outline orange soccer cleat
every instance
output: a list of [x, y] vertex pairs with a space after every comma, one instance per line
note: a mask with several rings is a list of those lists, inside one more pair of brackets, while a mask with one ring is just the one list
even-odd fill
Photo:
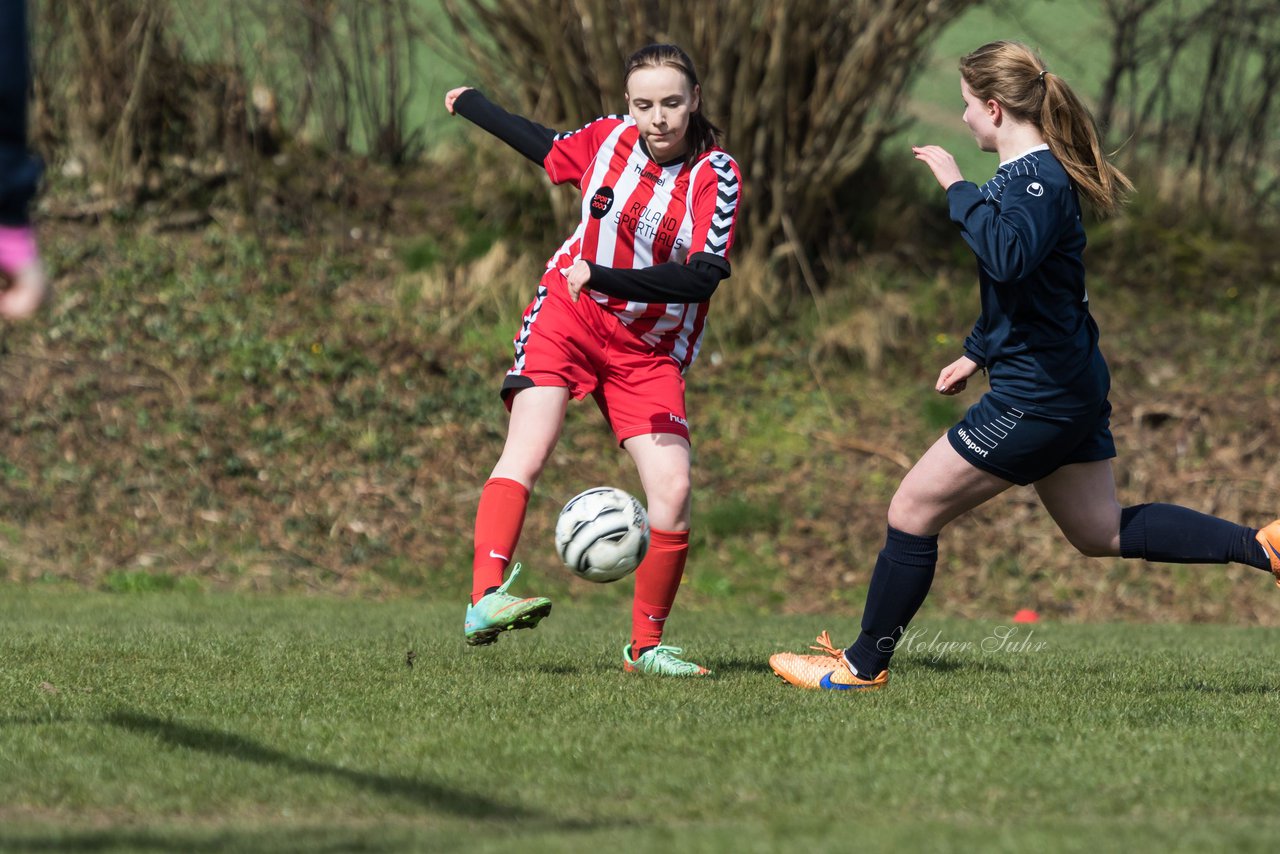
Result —
[[819, 690], [873, 690], [886, 686], [888, 681], [888, 670], [883, 670], [870, 680], [854, 673], [841, 649], [835, 648], [831, 643], [828, 632], [824, 631], [817, 639], [817, 644], [809, 648], [822, 653], [818, 655], [779, 653], [770, 656], [769, 663], [775, 674], [787, 682], [801, 688]]
[[1276, 520], [1258, 531], [1256, 538], [1261, 545], [1270, 560], [1272, 572], [1276, 579], [1276, 584], [1280, 587], [1280, 520]]

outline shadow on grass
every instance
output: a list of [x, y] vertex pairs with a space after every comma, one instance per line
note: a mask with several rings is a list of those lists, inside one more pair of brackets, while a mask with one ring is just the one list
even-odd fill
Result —
[[1153, 690], [1167, 691], [1171, 689], [1207, 694], [1224, 694], [1242, 696], [1254, 695], [1263, 696], [1280, 693], [1280, 689], [1273, 684], [1229, 685], [1217, 684], [1207, 681], [1185, 681], [1180, 684], [1169, 683], [1153, 686]]
[[[900, 660], [896, 658], [898, 668], [904, 670], [921, 669], [944, 673], [959, 672], [987, 672], [1010, 673], [1014, 671], [1007, 663], [1000, 661], [940, 657], [936, 658], [913, 657], [905, 654]], [[766, 656], [734, 658], [719, 662], [708, 662], [715, 674], [724, 675], [732, 673], [773, 675]], [[892, 666], [890, 671], [897, 672]]]
[[949, 658], [945, 657], [931, 658], [904, 656], [899, 663], [901, 669], [923, 669], [942, 673], [977, 672], [1013, 673], [1014, 669], [1008, 663], [988, 657], [980, 660], [968, 658]]
[[774, 675], [768, 664], [768, 656], [762, 656], [749, 658], [743, 657], [724, 660], [707, 662], [707, 666], [717, 675], [725, 675], [733, 673], [758, 674]]
[[562, 830], [587, 829], [601, 826], [596, 822], [560, 821], [544, 814], [533, 812], [516, 805], [499, 802], [483, 795], [410, 777], [382, 775], [340, 767], [291, 755], [240, 736], [216, 730], [200, 728], [132, 712], [117, 712], [106, 718], [106, 723], [133, 732], [153, 735], [172, 745], [222, 756], [276, 767], [288, 772], [334, 778], [382, 795], [404, 798], [430, 810], [449, 813], [460, 818], [510, 822], [530, 822]]
[[416, 850], [408, 844], [414, 840], [393, 840], [374, 838], [344, 828], [324, 829], [308, 828], [304, 830], [214, 831], [203, 834], [185, 829], [166, 831], [162, 829], [141, 830], [131, 829], [81, 831], [71, 830], [47, 837], [34, 835], [0, 833], [0, 850], [90, 852], [101, 851], [210, 852], [219, 851], [254, 852], [324, 854], [343, 852], [382, 852]]
[[[483, 820], [495, 829], [506, 826], [571, 833], [625, 827], [632, 821], [565, 820], [448, 786], [409, 777], [369, 773], [302, 758], [231, 733], [188, 725], [125, 710], [102, 718], [90, 719], [60, 715], [7, 716], [0, 719], [0, 727], [74, 723], [111, 725], [130, 733], [152, 735], [173, 746], [275, 767], [285, 772], [334, 778], [381, 795], [408, 799], [420, 808], [468, 821]], [[202, 830], [179, 824], [166, 827], [167, 820], [150, 818], [150, 828], [138, 829], [135, 818], [128, 820], [132, 827], [82, 829], [71, 826], [49, 832], [0, 829], [0, 851], [189, 851], [306, 852], [310, 854], [420, 850], [430, 847], [431, 831], [411, 827], [366, 829], [337, 826], [329, 828], [264, 827]]]
[[82, 723], [87, 722], [85, 718], [68, 714], [63, 712], [42, 712], [23, 715], [6, 715], [0, 716], [0, 731], [6, 727], [23, 726], [56, 725], [74, 723]]

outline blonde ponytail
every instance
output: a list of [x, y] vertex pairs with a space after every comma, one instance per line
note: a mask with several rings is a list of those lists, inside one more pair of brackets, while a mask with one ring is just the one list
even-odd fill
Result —
[[1085, 201], [1102, 216], [1113, 214], [1123, 205], [1133, 186], [1130, 180], [1106, 159], [1093, 115], [1063, 79], [1046, 70], [1042, 61], [1031, 49], [1017, 42], [999, 41], [984, 45], [963, 58], [960, 63], [961, 75], [975, 96], [984, 101], [995, 100], [1014, 118], [1034, 124], [1041, 132], [1053, 155], [1060, 161]]

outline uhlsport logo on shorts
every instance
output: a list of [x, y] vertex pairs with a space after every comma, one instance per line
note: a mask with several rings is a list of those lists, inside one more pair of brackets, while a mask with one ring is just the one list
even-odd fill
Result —
[[614, 200], [613, 188], [606, 186], [602, 186], [596, 191], [591, 200], [590, 209], [591, 216], [596, 219], [601, 219], [610, 209]]

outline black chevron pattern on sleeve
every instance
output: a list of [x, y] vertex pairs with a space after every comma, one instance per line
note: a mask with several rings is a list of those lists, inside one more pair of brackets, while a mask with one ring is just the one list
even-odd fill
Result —
[[705, 250], [723, 257], [727, 251], [729, 236], [732, 230], [739, 197], [739, 180], [733, 169], [731, 159], [723, 152], [716, 152], [710, 156], [710, 165], [717, 177], [717, 187], [716, 208], [709, 228]]

